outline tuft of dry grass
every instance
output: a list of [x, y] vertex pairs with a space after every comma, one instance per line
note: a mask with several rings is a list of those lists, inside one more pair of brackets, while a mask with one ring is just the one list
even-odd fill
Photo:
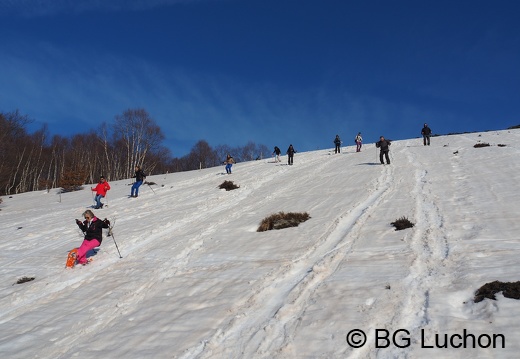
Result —
[[488, 143], [478, 143], [473, 146], [475, 148], [488, 147], [491, 145]]
[[395, 228], [396, 232], [398, 230], [408, 229], [406, 228], [412, 228], [414, 225], [414, 223], [410, 222], [405, 216], [402, 217], [391, 223]]
[[233, 190], [241, 187], [235, 184], [231, 181], [227, 181], [227, 180], [220, 185], [219, 186], [220, 189], [224, 189], [227, 191]]
[[25, 277], [27, 276], [23, 277], [17, 280], [16, 284], [20, 284], [25, 283], [31, 281], [35, 279], [35, 277]]
[[304, 222], [311, 218], [309, 214], [305, 212], [303, 213], [296, 213], [290, 212], [288, 213], [280, 212], [275, 214], [271, 215], [263, 220], [257, 230], [257, 232], [261, 232], [276, 229], [280, 229], [292, 227], [297, 227], [299, 224]]

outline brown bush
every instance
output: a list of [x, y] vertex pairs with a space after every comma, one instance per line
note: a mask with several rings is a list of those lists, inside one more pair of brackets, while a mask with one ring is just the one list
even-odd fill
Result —
[[309, 214], [305, 212], [303, 213], [296, 213], [290, 212], [288, 213], [280, 212], [265, 218], [261, 223], [256, 232], [261, 232], [269, 230], [287, 228], [291, 227], [295, 227], [311, 218]]
[[395, 228], [396, 232], [398, 230], [402, 230], [408, 228], [412, 228], [414, 225], [414, 223], [410, 222], [407, 218], [403, 216], [397, 220], [391, 223]]
[[496, 300], [495, 294], [502, 292], [504, 297], [515, 299], [520, 299], [520, 281], [514, 282], [505, 282], [496, 281], [487, 283], [478, 289], [475, 293], [474, 302], [477, 303], [487, 298], [494, 300]]
[[82, 185], [84, 184], [87, 176], [85, 170], [68, 170], [63, 173], [60, 180], [59, 185], [62, 189], [62, 193], [68, 192], [75, 191], [83, 189]]
[[227, 180], [220, 185], [219, 186], [220, 189], [225, 189], [227, 191], [233, 190], [241, 187], [236, 185], [231, 181], [227, 181]]

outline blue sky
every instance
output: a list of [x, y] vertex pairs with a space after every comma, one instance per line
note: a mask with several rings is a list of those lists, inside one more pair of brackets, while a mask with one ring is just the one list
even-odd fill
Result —
[[110, 1], [41, 0], [0, 0], [0, 38], [3, 48], [0, 58], [0, 112], [18, 110], [35, 120], [34, 130], [47, 123], [51, 134], [67, 135], [89, 131], [131, 108], [145, 108], [167, 136], [164, 144], [178, 157], [185, 155], [198, 140], [204, 139], [212, 145], [242, 146], [249, 141], [285, 149], [291, 143], [300, 151], [331, 147], [334, 136], [339, 133], [345, 144], [352, 144], [357, 131], [361, 131], [366, 142], [374, 142], [381, 135], [393, 139], [418, 137], [423, 123], [428, 122], [434, 133], [494, 130], [520, 124], [520, 1], [448, 1], [246, 0], [117, 0]]

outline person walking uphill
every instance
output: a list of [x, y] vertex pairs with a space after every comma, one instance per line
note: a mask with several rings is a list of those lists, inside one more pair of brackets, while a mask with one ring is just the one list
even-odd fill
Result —
[[276, 145], [274, 148], [273, 155], [275, 155], [275, 162], [281, 162], [280, 156], [281, 152], [281, 151]]
[[232, 166], [235, 162], [233, 158], [230, 154], [228, 154], [224, 163], [227, 165], [225, 167], [227, 174], [231, 174], [232, 172]]
[[428, 145], [429, 147], [430, 143], [430, 137], [432, 132], [430, 128], [428, 127], [427, 123], [425, 123], [423, 129], [422, 127], [421, 133], [423, 137], [423, 142], [424, 146]]
[[292, 144], [291, 143], [286, 153], [288, 156], [288, 165], [293, 165], [293, 161], [294, 153], [298, 152], [294, 149], [294, 148]]
[[342, 142], [339, 136], [340, 135], [336, 135], [336, 136], [333, 142], [334, 142], [335, 146], [335, 154], [340, 153], [341, 145]]
[[106, 197], [107, 191], [111, 189], [109, 184], [104, 177], [105, 176], [101, 176], [99, 182], [96, 187], [92, 188], [91, 186], [91, 190], [96, 192], [96, 194], [95, 198], [96, 204], [95, 209], [99, 209], [103, 207], [103, 203], [101, 203], [101, 198], [102, 198]]
[[130, 197], [136, 198], [138, 195], [139, 188], [142, 184], [146, 177], [146, 175], [139, 166], [135, 166], [135, 173], [133, 177], [134, 178], [136, 179], [134, 183], [131, 188], [131, 193]]
[[76, 218], [76, 223], [81, 230], [84, 234], [84, 239], [81, 245], [77, 250], [76, 262], [83, 265], [88, 263], [86, 256], [88, 252], [96, 247], [100, 246], [102, 241], [102, 228], [109, 228], [110, 222], [108, 219], [101, 220], [97, 218], [91, 210], [86, 210], [83, 214], [84, 220], [83, 222], [77, 219]]
[[359, 132], [355, 138], [355, 142], [357, 146], [356, 148], [356, 152], [360, 152], [361, 151], [362, 143], [362, 139], [361, 132]]
[[389, 146], [391, 145], [391, 141], [384, 138], [384, 136], [381, 136], [379, 141], [376, 143], [376, 147], [381, 149], [380, 150], [380, 161], [382, 165], [383, 163], [384, 165], [383, 156], [385, 156], [387, 164], [390, 164], [389, 153]]

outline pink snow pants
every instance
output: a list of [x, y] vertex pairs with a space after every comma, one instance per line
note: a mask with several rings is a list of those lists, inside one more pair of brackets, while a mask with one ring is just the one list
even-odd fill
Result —
[[100, 242], [95, 239], [91, 239], [93, 240], [84, 240], [81, 245], [78, 249], [77, 257], [77, 261], [79, 264], [83, 264], [87, 263], [87, 259], [86, 256], [88, 252], [96, 247], [100, 246]]

